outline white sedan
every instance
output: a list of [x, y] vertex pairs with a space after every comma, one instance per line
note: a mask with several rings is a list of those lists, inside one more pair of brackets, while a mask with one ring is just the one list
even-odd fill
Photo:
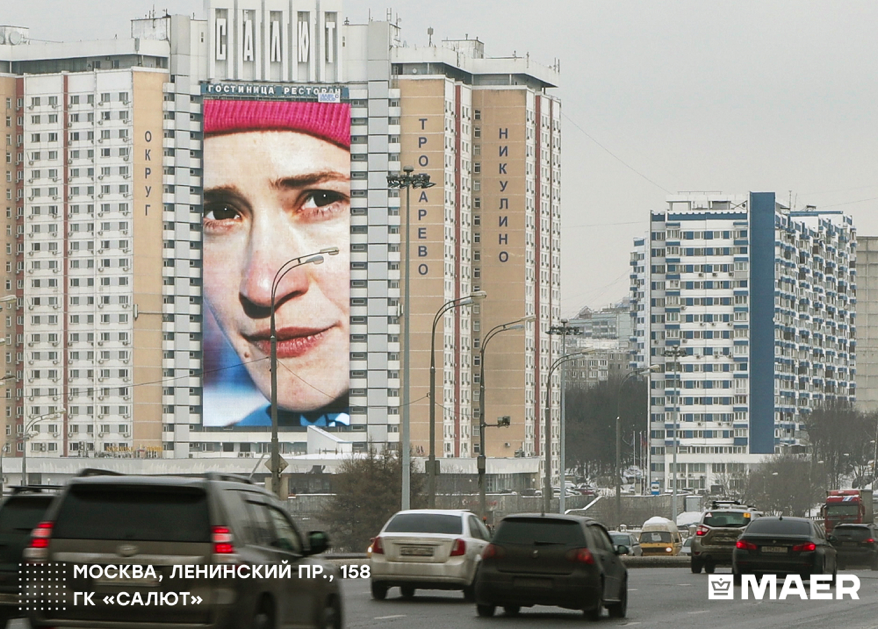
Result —
[[389, 588], [399, 586], [404, 599], [412, 597], [416, 588], [431, 589], [463, 590], [465, 598], [472, 601], [476, 569], [482, 551], [490, 540], [490, 533], [482, 522], [471, 512], [459, 510], [410, 510], [399, 512], [391, 517], [371, 544], [371, 593], [376, 600], [384, 600]]

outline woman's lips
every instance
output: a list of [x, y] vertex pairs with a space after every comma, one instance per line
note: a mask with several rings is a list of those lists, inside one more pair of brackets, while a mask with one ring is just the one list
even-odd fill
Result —
[[[322, 329], [283, 328], [276, 331], [277, 343], [277, 357], [280, 359], [301, 357], [323, 342], [332, 327]], [[249, 337], [249, 341], [258, 347], [264, 355], [269, 356], [271, 351], [270, 334], [260, 334]]]

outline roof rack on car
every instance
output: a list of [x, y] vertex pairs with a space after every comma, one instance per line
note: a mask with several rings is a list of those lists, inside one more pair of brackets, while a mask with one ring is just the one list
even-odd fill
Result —
[[736, 499], [717, 499], [711, 501], [711, 509], [714, 510], [720, 509], [724, 507], [739, 507], [746, 509], [756, 510], [756, 507], [752, 505], [748, 505]]
[[57, 490], [63, 487], [59, 485], [47, 484], [29, 484], [31, 485], [19, 486], [21, 485], [12, 486], [12, 495], [19, 494], [23, 492], [30, 491]]
[[109, 476], [122, 476], [125, 474], [120, 472], [103, 469], [95, 468], [85, 468], [75, 475], [78, 477]]
[[254, 485], [254, 482], [249, 477], [242, 475], [230, 473], [214, 472], [208, 472], [203, 475], [206, 479], [218, 481], [225, 481], [243, 483]]

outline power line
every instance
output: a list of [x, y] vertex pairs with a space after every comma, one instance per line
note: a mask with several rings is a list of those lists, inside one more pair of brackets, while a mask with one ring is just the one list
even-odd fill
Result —
[[568, 120], [572, 125], [598, 146], [629, 169], [647, 181], [670, 195], [673, 193], [651, 179], [631, 166], [612, 152], [606, 147], [599, 142], [562, 111], [562, 116]]

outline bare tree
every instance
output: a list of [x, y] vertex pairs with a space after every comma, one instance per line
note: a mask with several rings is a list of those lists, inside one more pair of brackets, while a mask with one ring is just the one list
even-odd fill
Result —
[[765, 513], [793, 516], [805, 516], [809, 510], [822, 501], [824, 495], [823, 486], [824, 471], [822, 467], [814, 465], [809, 459], [784, 454], [770, 457], [763, 463], [751, 470], [746, 479], [742, 497], [747, 502]]

